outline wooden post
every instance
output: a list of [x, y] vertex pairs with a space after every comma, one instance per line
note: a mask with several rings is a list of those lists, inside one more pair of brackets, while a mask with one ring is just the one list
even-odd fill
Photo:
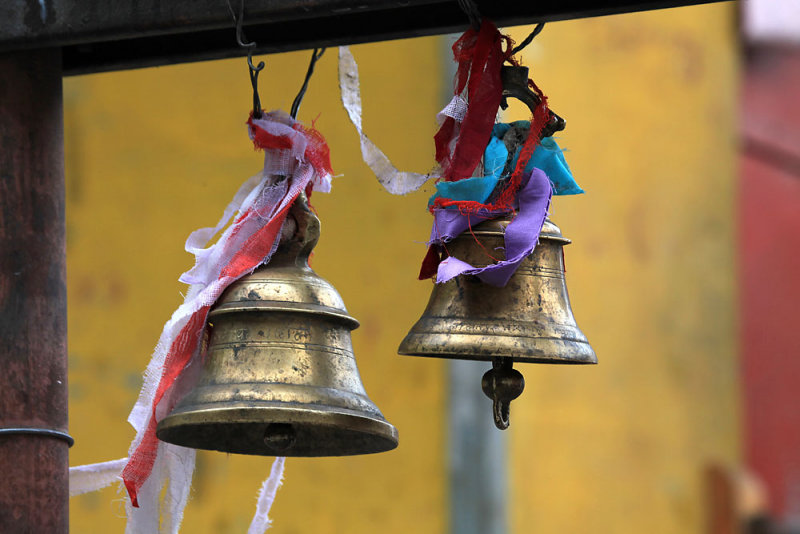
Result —
[[[0, 531], [19, 534], [66, 533], [68, 529], [67, 353], [66, 336], [65, 231], [61, 50], [57, 48], [0, 55], [0, 474]], [[31, 429], [29, 433], [7, 429]]]

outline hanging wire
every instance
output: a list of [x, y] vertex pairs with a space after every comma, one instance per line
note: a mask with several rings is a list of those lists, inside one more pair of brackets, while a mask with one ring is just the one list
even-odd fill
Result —
[[292, 118], [296, 119], [299, 109], [308, 87], [310, 79], [313, 74], [316, 62], [322, 57], [326, 49], [324, 48], [315, 48], [313, 51], [303, 85], [294, 100], [291, 107], [290, 113]]
[[458, 0], [459, 7], [462, 9], [469, 19], [471, 25], [477, 32], [480, 28], [481, 24], [481, 16], [476, 3], [474, 0]]
[[232, 16], [236, 24], [236, 41], [239, 46], [248, 50], [247, 55], [247, 62], [253, 93], [253, 114], [254, 118], [260, 118], [262, 115], [262, 109], [257, 86], [258, 74], [264, 69], [265, 65], [264, 61], [260, 61], [257, 66], [253, 64], [252, 54], [257, 46], [256, 42], [247, 42], [243, 29], [244, 11], [245, 0], [241, 0], [238, 18], [234, 13], [230, 0], [226, 0]]
[[537, 35], [544, 29], [545, 23], [542, 22], [537, 24], [531, 33], [516, 47], [512, 49], [511, 56], [515, 55], [530, 44]]

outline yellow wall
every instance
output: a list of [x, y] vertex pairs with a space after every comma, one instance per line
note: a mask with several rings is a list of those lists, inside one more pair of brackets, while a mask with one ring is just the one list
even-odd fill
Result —
[[550, 97], [551, 107], [567, 119], [567, 129], [559, 137], [572, 169], [587, 194], [580, 197], [555, 197], [552, 218], [575, 243], [566, 248], [567, 279], [577, 321], [595, 349], [600, 363], [595, 367], [519, 366], [527, 381], [525, 393], [513, 406], [510, 455], [513, 532], [518, 534], [661, 533], [687, 534], [704, 532], [703, 468], [710, 461], [733, 462], [738, 456], [738, 422], [734, 274], [735, 103], [736, 53], [733, 4], [728, 3], [550, 24], [524, 54], [535, 80]]
[[[525, 53], [526, 64], [569, 126], [560, 141], [587, 196], [555, 199], [553, 218], [574, 242], [567, 250], [568, 281], [577, 319], [597, 351], [601, 364], [591, 368], [522, 365], [527, 391], [514, 404], [509, 455], [511, 524], [516, 534], [644, 533], [700, 533], [702, 521], [701, 471], [705, 461], [737, 458], [733, 299], [733, 117], [735, 66], [732, 5], [726, 4], [550, 24]], [[65, 86], [67, 156], [70, 391], [71, 466], [125, 456], [133, 432], [124, 420], [141, 386], [140, 377], [165, 321], [182, 300], [177, 276], [192, 264], [182, 245], [191, 230], [214, 223], [237, 186], [258, 169], [262, 156], [253, 152], [243, 126], [251, 95], [243, 59], [67, 79]], [[285, 482], [273, 509], [275, 533], [447, 533], [445, 372], [442, 361], [395, 356], [397, 344], [425, 306], [430, 286], [415, 279], [431, 220], [424, 210], [426, 192], [396, 198], [383, 191], [360, 160], [357, 139], [339, 104], [334, 50], [329, 50], [319, 65], [300, 114], [306, 122], [320, 114], [317, 125], [329, 140], [337, 177], [332, 194], [313, 197], [324, 226], [313, 264], [317, 272], [334, 283], [362, 327], [353, 334], [356, 353], [368, 393], [400, 432], [400, 448], [387, 454], [339, 459], [288, 459]], [[444, 89], [442, 39], [428, 38], [353, 47], [361, 68], [366, 130], [401, 169], [427, 171], [433, 164], [434, 119]], [[269, 469], [270, 459], [200, 452], [193, 493], [182, 531], [194, 533], [244, 532], [253, 512], [255, 493]], [[111, 489], [71, 499], [72, 532], [111, 533], [124, 531], [122, 496]], [[260, 85], [265, 108], [288, 108], [303, 78], [308, 53], [269, 56]]]

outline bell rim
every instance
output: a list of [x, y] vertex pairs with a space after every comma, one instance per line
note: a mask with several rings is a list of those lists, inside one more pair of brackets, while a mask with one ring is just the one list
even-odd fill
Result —
[[[352, 412], [348, 410], [282, 406], [278, 403], [266, 403], [255, 406], [251, 403], [235, 403], [227, 406], [206, 405], [209, 409], [202, 409], [203, 405], [195, 406], [190, 410], [179, 412], [172, 412], [158, 423], [156, 431], [157, 438], [163, 441], [185, 447], [238, 454], [269, 456], [308, 457], [349, 456], [387, 452], [397, 448], [400, 436], [396, 428], [383, 418]], [[197, 446], [198, 441], [174, 439], [178, 433], [192, 427], [255, 424], [267, 426], [274, 423], [289, 423], [302, 426], [306, 425], [326, 429], [334, 429], [345, 435], [366, 438], [367, 446], [333, 452], [334, 448], [316, 447], [317, 452], [297, 451], [270, 451], [265, 444], [262, 452], [218, 447], [217, 444], [206, 439], [200, 442], [205, 446]]]
[[398, 351], [399, 356], [407, 356], [446, 359], [490, 362], [497, 358], [506, 358], [518, 363], [545, 364], [552, 365], [581, 366], [585, 365], [589, 366], [598, 364], [596, 357], [588, 360], [539, 357], [492, 355], [468, 355], [461, 353], [436, 353], [404, 352]]
[[309, 303], [297, 303], [300, 305], [292, 306], [290, 302], [262, 301], [257, 301], [239, 301], [223, 303], [212, 309], [208, 314], [209, 318], [222, 316], [227, 314], [260, 312], [271, 313], [279, 312], [305, 314], [316, 316], [323, 316], [339, 320], [344, 323], [347, 328], [351, 330], [355, 330], [360, 326], [360, 322], [345, 311], [340, 310], [326, 306], [317, 305]]
[[[585, 338], [581, 339], [557, 337], [530, 337], [531, 342], [528, 348], [528, 354], [523, 354], [523, 349], [517, 350], [507, 347], [497, 350], [499, 336], [493, 339], [493, 350], [480, 351], [480, 343], [476, 343], [472, 340], [482, 340], [483, 336], [460, 335], [464, 343], [454, 344], [450, 334], [429, 332], [411, 332], [404, 339], [398, 348], [398, 354], [404, 356], [427, 357], [476, 361], [491, 361], [496, 358], [508, 358], [515, 362], [549, 364], [580, 365], [596, 365], [598, 362], [596, 354], [591, 346]], [[578, 357], [568, 358], [561, 356], [545, 356], [550, 351], [545, 348], [533, 349], [530, 345], [560, 344], [561, 343], [570, 344], [572, 349], [579, 348]], [[460, 345], [469, 346], [470, 350], [460, 351], [456, 349]], [[510, 339], [521, 339], [518, 337]]]

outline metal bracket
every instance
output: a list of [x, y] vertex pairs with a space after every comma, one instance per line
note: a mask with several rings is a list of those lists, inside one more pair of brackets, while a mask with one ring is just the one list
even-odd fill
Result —
[[0, 435], [22, 434], [37, 435], [56, 438], [66, 441], [69, 447], [72, 447], [74, 443], [74, 439], [67, 433], [62, 431], [52, 429], [29, 427], [15, 427], [13, 428], [0, 428]]

